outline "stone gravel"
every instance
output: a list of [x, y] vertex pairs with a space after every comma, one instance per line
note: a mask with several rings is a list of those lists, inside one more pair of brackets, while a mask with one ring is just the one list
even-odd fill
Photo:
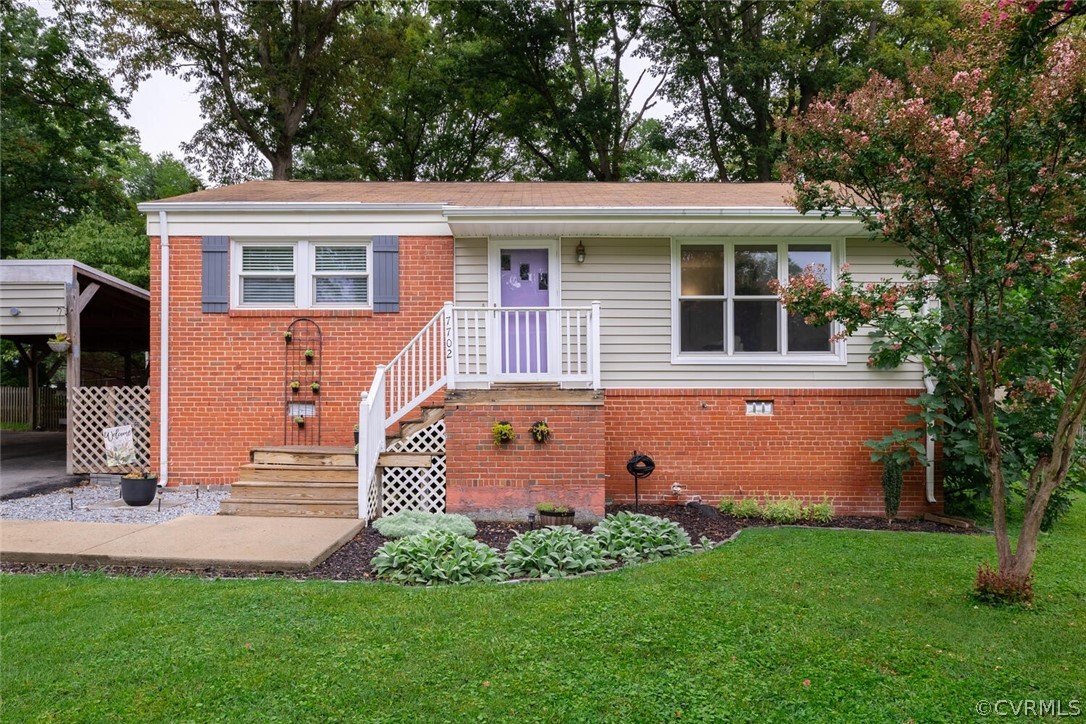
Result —
[[[186, 515], [216, 515], [221, 501], [229, 497], [229, 489], [221, 487], [207, 488], [194, 486], [160, 489], [155, 501], [144, 507], [130, 507], [119, 501], [119, 485], [102, 485], [90, 483], [40, 495], [0, 502], [0, 519], [157, 524]], [[163, 503], [159, 510], [159, 497]]]

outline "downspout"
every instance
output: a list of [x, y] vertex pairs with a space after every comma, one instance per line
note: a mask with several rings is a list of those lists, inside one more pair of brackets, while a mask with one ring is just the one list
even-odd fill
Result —
[[[925, 470], [926, 492], [926, 499], [928, 503], [936, 503], [935, 490], [935, 440], [930, 431], [925, 431], [925, 451], [928, 463]], [[924, 384], [928, 394], [934, 394], [936, 386], [935, 379], [928, 373], [928, 369], [925, 365], [924, 376]], [[924, 304], [922, 313], [926, 316], [939, 307], [939, 301], [929, 298]]]
[[164, 487], [168, 481], [169, 399], [169, 241], [167, 211], [159, 211], [160, 265], [160, 287], [159, 292], [160, 330], [159, 383], [160, 400], [159, 461], [158, 465], [159, 485]]

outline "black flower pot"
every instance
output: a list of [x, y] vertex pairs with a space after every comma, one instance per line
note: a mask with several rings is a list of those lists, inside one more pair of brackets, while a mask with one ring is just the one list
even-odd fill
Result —
[[157, 491], [158, 477], [150, 478], [121, 478], [121, 497], [128, 506], [147, 506], [154, 500]]

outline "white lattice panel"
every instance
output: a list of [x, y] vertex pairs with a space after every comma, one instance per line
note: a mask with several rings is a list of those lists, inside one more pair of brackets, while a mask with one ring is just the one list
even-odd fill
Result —
[[388, 445], [387, 450], [391, 452], [424, 452], [443, 453], [445, 449], [445, 421], [441, 419], [406, 439], [397, 439]]
[[[72, 450], [73, 471], [77, 473], [103, 473], [134, 470], [149, 468], [150, 454], [149, 387], [79, 387], [72, 390], [71, 405]], [[104, 450], [103, 429], [131, 424], [136, 455], [136, 464], [129, 466], [109, 468], [106, 464]]]
[[446, 486], [445, 481], [445, 455], [436, 455], [431, 458], [431, 468], [399, 467], [384, 468], [382, 479], [382, 515], [391, 515], [404, 510], [412, 510], [435, 513], [442, 513], [445, 509]]

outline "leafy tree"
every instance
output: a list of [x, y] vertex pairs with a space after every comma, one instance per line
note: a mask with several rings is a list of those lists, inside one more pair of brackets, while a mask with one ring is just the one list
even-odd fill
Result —
[[343, 91], [366, 88], [356, 77], [380, 78], [384, 71], [386, 38], [369, 30], [377, 11], [374, 3], [351, 0], [313, 0], [305, 2], [249, 2], [245, 0], [213, 0], [197, 3], [161, 3], [138, 0], [94, 0], [104, 19], [106, 46], [132, 88], [156, 68], [195, 82], [205, 124], [186, 147], [191, 161], [204, 163], [215, 180], [231, 182], [264, 175], [264, 162], [270, 166], [273, 179], [290, 179], [294, 172], [296, 149], [307, 147], [325, 124], [335, 121], [342, 109], [369, 102], [365, 97], [344, 97]]
[[958, 6], [954, 0], [931, 2], [915, 0], [891, 4], [873, 0], [828, 3], [815, 0], [665, 0], [653, 9], [646, 24], [644, 51], [654, 61], [656, 72], [668, 76], [662, 92], [677, 108], [669, 120], [669, 131], [702, 176], [722, 181], [771, 181], [786, 140], [777, 123], [797, 109], [804, 110], [820, 91], [838, 86], [856, 87], [873, 67], [895, 78], [902, 74], [907, 60], [944, 46]]
[[[973, 10], [959, 45], [900, 83], [875, 74], [857, 91], [818, 101], [786, 127], [793, 136], [788, 161], [800, 210], [852, 211], [873, 233], [898, 246], [909, 259], [902, 283], [855, 284], [846, 270], [838, 290], [827, 289], [816, 269], [794, 277], [782, 292], [783, 302], [815, 323], [838, 322], [846, 335], [871, 326], [876, 333], [871, 365], [894, 366], [909, 358], [921, 360], [938, 383], [937, 395], [920, 398], [929, 430], [947, 440], [950, 454], [974, 455], [990, 486], [999, 569], [994, 580], [985, 570], [977, 590], [1027, 592], [1040, 529], [1049, 500], [1068, 477], [1081, 438], [1086, 406], [1086, 217], [1079, 212], [1086, 207], [1086, 39], [1065, 32], [1072, 17], [1086, 13], [1086, 1], [1001, 3]], [[1017, 547], [1012, 546], [1007, 523], [1007, 497], [1012, 484], [1023, 488], [1025, 512]]]
[[126, 105], [99, 70], [74, 26], [41, 19], [34, 9], [12, 3], [0, 4], [3, 21], [0, 36], [0, 120], [0, 221], [2, 225], [4, 256], [10, 256], [20, 243], [27, 242], [34, 233], [60, 228], [90, 209], [106, 218], [117, 220], [127, 212], [120, 180], [124, 144], [132, 138], [132, 131], [117, 121], [113, 114], [124, 115]]
[[494, 84], [481, 83], [471, 67], [473, 51], [469, 44], [452, 37], [440, 20], [407, 7], [388, 17], [385, 33], [389, 41], [388, 71], [379, 84], [350, 96], [371, 95], [372, 103], [345, 108], [343, 116], [328, 124], [298, 168], [299, 177], [330, 179], [481, 181], [498, 180], [510, 173], [512, 161], [508, 142], [499, 129], [496, 116], [503, 97]]
[[[481, 84], [495, 83], [505, 97], [498, 120], [502, 133], [515, 140], [520, 156], [517, 164], [520, 176], [553, 180], [580, 180], [619, 181], [630, 177], [627, 166], [647, 111], [653, 106], [658, 84], [639, 107], [635, 105], [622, 68], [644, 23], [641, 4], [600, 0], [576, 2], [569, 0], [482, 0], [470, 3], [441, 3], [437, 9], [456, 36], [478, 48], [473, 63]], [[634, 85], [651, 82], [643, 72]]]

